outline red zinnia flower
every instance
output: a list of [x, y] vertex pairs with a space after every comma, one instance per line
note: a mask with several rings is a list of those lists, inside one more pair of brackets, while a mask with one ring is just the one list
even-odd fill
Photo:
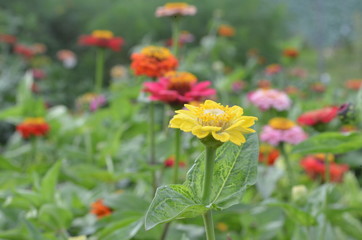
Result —
[[31, 48], [24, 45], [18, 44], [16, 46], [15, 44], [14, 52], [20, 55], [22, 55], [25, 59], [29, 59], [33, 57], [35, 54], [35, 53], [32, 48]]
[[278, 149], [275, 148], [269, 145], [264, 144], [260, 146], [259, 157], [259, 161], [260, 163], [264, 163], [269, 166], [274, 165], [275, 162], [278, 158], [280, 154], [279, 153]]
[[338, 112], [338, 107], [334, 106], [330, 107], [325, 107], [325, 108], [307, 112], [303, 114], [298, 118], [297, 122], [302, 125], [314, 126], [315, 125], [321, 123], [327, 123], [333, 120], [337, 116]]
[[156, 101], [161, 101], [169, 104], [175, 107], [182, 107], [186, 103], [193, 101], [199, 101], [203, 97], [205, 97], [216, 94], [216, 89], [207, 88], [211, 85], [211, 81], [206, 81], [197, 83], [197, 78], [193, 74], [186, 72], [176, 72], [172, 71], [165, 74], [165, 76], [161, 78], [156, 82], [148, 82], [144, 83], [145, 88], [144, 91], [151, 93], [150, 99]]
[[102, 218], [111, 214], [113, 210], [104, 204], [102, 199], [100, 199], [93, 203], [92, 202], [91, 209], [91, 213], [97, 216], [98, 219]]
[[[175, 162], [175, 161], [174, 157], [171, 157], [167, 158], [164, 162], [164, 166], [167, 168], [173, 167]], [[185, 167], [186, 163], [185, 165], [185, 162], [179, 162], [179, 167]]]
[[[302, 160], [300, 163], [303, 168], [306, 172], [310, 178], [315, 179], [319, 177], [320, 177], [324, 180], [325, 180], [326, 168], [325, 163], [326, 159], [324, 154], [317, 154], [315, 155], [311, 155], [304, 158]], [[341, 182], [343, 178], [344, 173], [348, 171], [349, 167], [345, 164], [336, 164], [338, 163], [331, 162], [330, 165], [330, 180], [333, 182]], [[328, 161], [330, 161], [334, 160], [332, 159], [328, 159]]]
[[78, 41], [80, 45], [89, 46], [94, 46], [102, 48], [108, 48], [113, 50], [114, 51], [120, 51], [122, 44], [123, 46], [124, 40], [120, 37], [114, 37], [112, 32], [111, 31], [103, 30], [94, 30], [91, 35], [86, 35], [80, 36], [79, 40]]
[[6, 34], [0, 34], [0, 44], [1, 42], [9, 44], [14, 44], [16, 41], [17, 40], [15, 36], [10, 35]]
[[286, 48], [285, 50], [284, 48], [283, 55], [286, 57], [293, 59], [297, 58], [299, 55], [299, 51], [295, 48]]
[[178, 65], [178, 61], [167, 48], [154, 46], [149, 46], [142, 49], [140, 53], [136, 53], [132, 54], [131, 59], [132, 59], [131, 68], [134, 70], [135, 74], [139, 76], [144, 75], [152, 78], [159, 77], [163, 76], [166, 72], [172, 71], [176, 69]]
[[28, 118], [23, 122], [17, 126], [17, 130], [22, 136], [22, 137], [26, 139], [30, 137], [43, 136], [44, 136], [48, 133], [49, 129], [49, 125], [47, 124], [43, 118]]

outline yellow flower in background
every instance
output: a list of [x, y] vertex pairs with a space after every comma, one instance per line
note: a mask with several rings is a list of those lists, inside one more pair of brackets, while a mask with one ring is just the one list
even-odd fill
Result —
[[278, 117], [276, 117], [269, 120], [269, 124], [272, 128], [282, 130], [287, 130], [295, 126], [296, 124], [292, 121], [286, 118]]
[[243, 109], [238, 106], [224, 106], [211, 100], [207, 100], [199, 106], [195, 106], [187, 104], [184, 106], [189, 110], [180, 110], [176, 111], [177, 114], [171, 119], [169, 127], [172, 128], [178, 128], [185, 132], [189, 132], [201, 139], [210, 135], [215, 139], [221, 142], [226, 142], [230, 141], [237, 145], [240, 145], [246, 141], [244, 134], [252, 133], [256, 131], [250, 128], [258, 118], [255, 117], [247, 116], [243, 116]]
[[114, 37], [114, 36], [113, 32], [112, 32], [108, 30], [96, 30], [92, 32], [92, 36], [97, 38], [110, 39]]

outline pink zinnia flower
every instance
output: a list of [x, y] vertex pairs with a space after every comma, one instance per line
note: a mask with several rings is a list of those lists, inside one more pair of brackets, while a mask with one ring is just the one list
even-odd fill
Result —
[[208, 87], [211, 85], [211, 81], [198, 82], [196, 77], [192, 74], [187, 72], [177, 72], [174, 71], [166, 73], [164, 77], [159, 78], [158, 82], [148, 82], [144, 83], [144, 91], [151, 93], [150, 99], [154, 101], [161, 101], [169, 104], [174, 107], [182, 107], [186, 103], [193, 101], [200, 101], [204, 97], [208, 97], [212, 95], [216, 94], [216, 90]]
[[287, 94], [281, 91], [274, 89], [259, 89], [257, 90], [249, 93], [248, 96], [248, 100], [253, 104], [263, 111], [273, 108], [279, 111], [287, 110], [289, 109], [291, 105], [291, 101]]
[[284, 142], [292, 144], [297, 144], [303, 141], [307, 138], [307, 134], [303, 130], [301, 127], [297, 126], [294, 122], [284, 118], [274, 118], [269, 121], [269, 124], [263, 127], [260, 138], [261, 138], [261, 141], [269, 143], [271, 145], [276, 146]]

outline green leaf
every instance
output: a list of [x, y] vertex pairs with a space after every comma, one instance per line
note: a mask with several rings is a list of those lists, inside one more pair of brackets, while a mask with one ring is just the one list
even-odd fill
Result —
[[243, 193], [249, 185], [255, 184], [256, 180], [258, 152], [259, 149], [257, 135], [253, 134], [248, 136], [247, 141], [243, 146], [238, 146], [232, 143], [226, 143], [218, 149], [216, 155], [211, 195], [209, 204], [203, 204], [201, 200], [202, 198], [203, 182], [205, 167], [205, 152], [200, 155], [188, 173], [186, 182], [182, 185], [169, 185], [158, 188], [155, 197], [152, 202], [146, 215], [145, 223], [146, 229], [150, 229], [158, 224], [170, 221], [174, 219], [188, 218], [195, 217], [204, 213], [211, 208], [220, 209], [224, 209], [236, 204], [240, 203]]
[[330, 222], [335, 226], [341, 228], [342, 231], [356, 239], [360, 239], [362, 235], [362, 224], [359, 220], [348, 213], [342, 214], [332, 214], [327, 212], [327, 216]]
[[159, 187], [156, 192], [155, 196], [147, 212], [145, 222], [145, 226], [146, 230], [150, 229], [161, 223], [164, 223], [176, 219], [188, 218], [195, 217], [204, 213], [208, 210], [201, 202], [198, 198], [197, 200], [189, 187], [185, 185], [166, 185], [168, 186]]
[[41, 189], [40, 191], [44, 200], [50, 202], [55, 199], [54, 198], [56, 186], [58, 179], [59, 171], [61, 164], [61, 163], [59, 160], [58, 162], [54, 164], [52, 168], [51, 167], [43, 178], [41, 182]]
[[269, 203], [268, 206], [274, 206], [281, 207], [286, 213], [289, 217], [291, 219], [297, 223], [306, 226], [312, 226], [317, 224], [317, 221], [315, 217], [314, 217], [310, 214], [290, 204], [284, 203]]
[[39, 211], [39, 214], [37, 218], [41, 225], [45, 226], [51, 230], [63, 229], [67, 229], [69, 226], [73, 217], [71, 212], [72, 211], [66, 208], [60, 207], [54, 204], [43, 204]]
[[358, 132], [357, 133], [353, 133], [349, 135], [344, 135], [338, 132], [326, 132], [312, 137], [301, 143], [295, 146], [292, 151], [294, 153], [304, 154], [319, 153], [324, 153], [341, 154], [360, 149], [362, 148], [362, 134]]
[[[238, 146], [230, 142], [226, 143], [217, 150], [216, 159], [214, 170], [210, 205], [211, 203], [220, 209], [224, 209], [236, 204], [240, 203], [243, 193], [247, 188], [247, 187], [256, 183], [258, 159], [258, 152], [259, 150], [257, 134], [254, 133], [248, 136], [245, 144], [241, 146]], [[196, 161], [195, 163], [188, 173], [186, 184], [190, 186], [195, 196], [201, 199], [203, 184], [203, 180], [205, 165], [205, 154], [202, 154]]]
[[119, 216], [118, 221], [117, 220], [113, 220], [98, 233], [97, 234], [98, 239], [107, 240], [111, 240], [115, 239], [120, 240], [126, 240], [130, 239], [135, 236], [143, 224], [143, 221], [142, 216], [138, 216], [136, 215], [134, 216], [129, 216], [127, 217], [123, 216], [123, 217]]

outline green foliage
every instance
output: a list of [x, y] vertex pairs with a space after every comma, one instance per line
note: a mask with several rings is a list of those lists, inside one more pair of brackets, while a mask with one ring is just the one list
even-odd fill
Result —
[[240, 147], [232, 143], [226, 143], [217, 150], [213, 178], [212, 190], [209, 203], [203, 205], [201, 198], [205, 165], [205, 153], [199, 156], [190, 170], [187, 175], [187, 179], [184, 185], [167, 185], [158, 189], [146, 215], [145, 223], [146, 229], [150, 229], [159, 224], [176, 219], [191, 218], [202, 214], [209, 209], [225, 209], [236, 204], [240, 203], [243, 193], [248, 186], [255, 184], [256, 180], [257, 161], [259, 148], [256, 134], [249, 135], [245, 144]]
[[358, 132], [347, 135], [337, 132], [326, 132], [311, 137], [299, 144], [294, 147], [292, 151], [294, 153], [302, 154], [321, 153], [326, 153], [339, 154], [346, 153], [351, 151], [358, 150], [362, 148], [362, 134]]

